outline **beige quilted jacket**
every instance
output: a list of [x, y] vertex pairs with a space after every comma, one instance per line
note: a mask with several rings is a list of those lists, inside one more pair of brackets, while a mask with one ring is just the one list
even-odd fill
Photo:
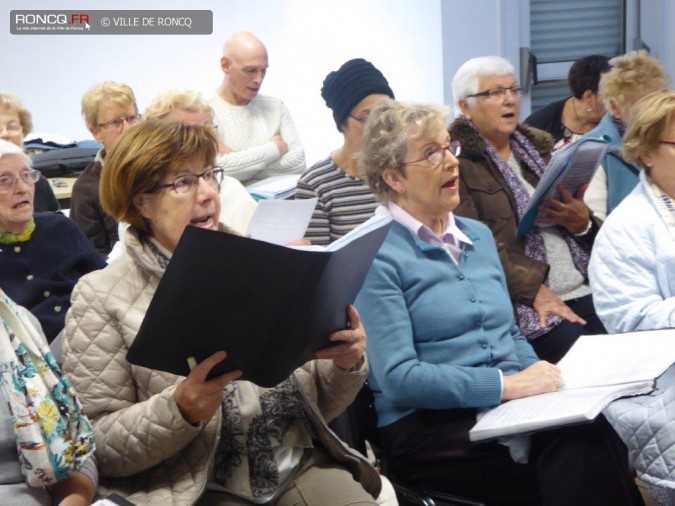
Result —
[[[131, 228], [125, 236], [126, 254], [102, 270], [94, 272], [80, 279], [72, 294], [72, 305], [67, 315], [64, 348], [64, 370], [72, 382], [88, 416], [94, 424], [102, 495], [117, 492], [136, 504], [193, 505], [204, 491], [220, 432], [220, 412], [200, 428], [192, 426], [183, 419], [174, 400], [174, 390], [181, 377], [131, 365], [125, 359], [163, 272], [146, 245]], [[342, 443], [326, 425], [326, 421], [335, 417], [350, 404], [367, 376], [367, 363], [359, 372], [347, 373], [334, 367], [332, 361], [314, 360], [293, 373], [305, 400], [307, 411], [325, 447], [339, 461], [375, 496], [379, 494], [380, 477], [365, 459]]]

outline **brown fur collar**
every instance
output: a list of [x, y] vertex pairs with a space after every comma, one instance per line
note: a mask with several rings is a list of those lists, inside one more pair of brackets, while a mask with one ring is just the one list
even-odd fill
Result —
[[[460, 141], [462, 147], [460, 156], [463, 157], [474, 159], [484, 155], [486, 147], [485, 141], [469, 123], [465, 117], [459, 117], [450, 126], [449, 131], [452, 139]], [[529, 140], [540, 155], [546, 160], [554, 146], [554, 141], [551, 135], [544, 131], [523, 124], [519, 124], [516, 130], [521, 133]]]

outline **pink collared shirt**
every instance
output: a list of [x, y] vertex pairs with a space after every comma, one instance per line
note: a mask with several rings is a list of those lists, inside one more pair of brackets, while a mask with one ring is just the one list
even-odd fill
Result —
[[379, 214], [385, 213], [389, 215], [396, 221], [410, 230], [416, 236], [421, 240], [435, 246], [442, 247], [458, 266], [462, 251], [462, 243], [469, 244], [473, 243], [459, 228], [456, 224], [453, 213], [448, 213], [448, 225], [444, 231], [440, 236], [436, 234], [427, 226], [399, 206], [392, 202], [388, 202], [379, 206], [376, 212]]

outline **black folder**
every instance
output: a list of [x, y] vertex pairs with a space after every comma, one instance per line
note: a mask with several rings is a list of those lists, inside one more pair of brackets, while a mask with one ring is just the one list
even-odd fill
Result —
[[332, 344], [328, 339], [330, 333], [347, 327], [346, 305], [353, 303], [362, 285], [369, 268], [389, 229], [389, 219], [372, 219], [334, 244], [333, 251], [313, 251], [290, 248], [230, 234], [190, 227], [185, 230], [149, 306], [137, 336], [126, 357], [131, 364], [181, 375], [189, 374], [189, 356], [199, 362], [219, 350], [227, 351], [227, 358], [211, 371], [210, 378], [234, 369], [242, 369], [243, 378], [264, 387], [275, 386], [288, 377], [294, 369], [312, 359], [316, 351]]

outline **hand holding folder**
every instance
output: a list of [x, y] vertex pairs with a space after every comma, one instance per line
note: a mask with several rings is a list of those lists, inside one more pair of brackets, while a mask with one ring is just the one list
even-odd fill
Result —
[[529, 201], [527, 208], [520, 221], [518, 229], [518, 237], [524, 237], [535, 225], [535, 221], [539, 214], [539, 209], [547, 196], [557, 200], [562, 199], [558, 189], [562, 186], [567, 189], [572, 195], [576, 195], [582, 186], [589, 183], [608, 148], [610, 141], [606, 138], [582, 138], [554, 153]]
[[127, 355], [129, 363], [182, 375], [189, 375], [188, 357], [199, 363], [220, 349], [227, 353], [226, 359], [212, 368], [209, 378], [240, 368], [244, 379], [266, 387], [276, 385], [288, 377], [293, 370], [313, 358], [317, 351], [333, 344], [329, 339], [330, 333], [347, 328], [346, 307], [354, 302], [372, 261], [387, 233], [390, 219], [382, 217], [374, 217], [323, 251], [299, 250], [224, 233], [189, 227], [185, 230], [150, 304], [138, 334]]

